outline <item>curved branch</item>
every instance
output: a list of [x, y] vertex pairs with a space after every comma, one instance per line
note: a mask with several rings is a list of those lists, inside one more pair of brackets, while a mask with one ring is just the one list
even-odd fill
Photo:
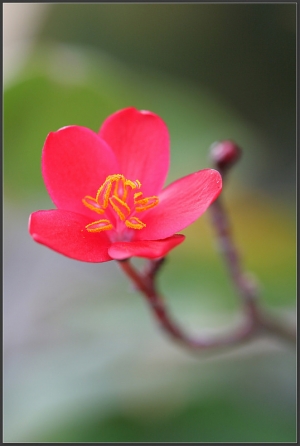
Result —
[[[215, 228], [218, 243], [232, 280], [241, 299], [243, 320], [241, 326], [217, 338], [194, 338], [189, 335], [176, 324], [169, 315], [162, 296], [158, 292], [156, 286], [156, 276], [164, 261], [164, 258], [154, 261], [150, 261], [148, 269], [142, 274], [135, 269], [128, 259], [118, 262], [124, 272], [146, 298], [156, 319], [164, 330], [176, 341], [182, 345], [194, 351], [201, 351], [213, 348], [233, 346], [249, 340], [258, 335], [267, 334], [292, 343], [296, 343], [296, 329], [288, 326], [282, 321], [275, 318], [259, 307], [258, 302], [258, 290], [253, 280], [243, 272], [239, 254], [233, 242], [228, 218], [219, 196], [209, 208], [212, 216], [212, 221]], [[240, 158], [240, 149], [231, 141], [224, 141], [212, 147], [212, 158], [223, 177], [227, 175], [229, 168]]]
[[188, 348], [195, 351], [201, 351], [214, 348], [233, 346], [249, 340], [260, 334], [270, 334], [284, 340], [295, 343], [296, 339], [296, 331], [260, 309], [257, 303], [258, 299], [257, 289], [252, 280], [243, 273], [238, 253], [232, 241], [227, 218], [219, 197], [210, 207], [213, 218], [213, 223], [216, 229], [218, 240], [227, 266], [231, 277], [242, 300], [243, 321], [240, 327], [234, 329], [232, 332], [223, 334], [217, 338], [192, 337], [185, 332], [170, 316], [168, 312], [163, 298], [158, 292], [156, 286], [156, 276], [164, 262], [164, 258], [154, 261], [150, 261], [148, 268], [143, 274], [136, 270], [132, 265], [129, 259], [118, 262], [123, 271], [135, 285], [138, 290], [145, 296], [152, 311], [157, 321], [167, 334], [172, 337], [175, 341]]
[[[292, 330], [288, 329], [282, 324], [259, 312], [257, 307], [252, 305], [247, 305], [245, 308], [244, 320], [241, 326], [229, 333], [225, 333], [217, 338], [193, 337], [189, 335], [170, 317], [163, 299], [156, 291], [154, 281], [147, 276], [140, 273], [133, 267], [129, 260], [124, 260], [118, 262], [123, 271], [130, 279], [141, 293], [145, 296], [152, 311], [157, 321], [167, 334], [177, 342], [188, 349], [196, 351], [202, 351], [214, 348], [214, 349], [232, 346], [248, 341], [264, 331], [274, 334], [289, 341], [295, 342], [295, 335]], [[155, 268], [158, 265], [151, 265]]]
[[232, 238], [229, 221], [220, 197], [210, 206], [210, 211], [212, 215], [212, 219], [221, 252], [223, 256], [230, 275], [240, 297], [244, 307], [244, 311], [249, 313], [251, 319], [256, 326], [258, 331], [268, 333], [289, 341], [296, 342], [296, 329], [288, 326], [281, 321], [276, 319], [264, 311], [258, 305], [259, 297], [256, 284], [252, 278], [243, 272], [239, 255]]

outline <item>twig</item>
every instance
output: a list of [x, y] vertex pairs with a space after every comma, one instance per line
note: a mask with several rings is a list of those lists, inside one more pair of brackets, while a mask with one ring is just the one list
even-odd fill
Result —
[[[163, 299], [156, 290], [154, 276], [152, 281], [146, 276], [138, 272], [132, 265], [129, 259], [125, 260], [119, 262], [120, 266], [124, 272], [146, 298], [156, 319], [164, 330], [174, 339], [181, 344], [193, 350], [205, 350], [211, 348], [216, 348], [235, 344], [247, 339], [255, 334], [252, 321], [249, 317], [243, 325], [243, 326], [231, 333], [223, 336], [218, 339], [192, 338], [186, 333], [173, 321], [168, 313], [166, 306]], [[152, 268], [156, 268], [154, 264]]]
[[[241, 261], [238, 251], [233, 241], [228, 217], [223, 205], [220, 195], [210, 207], [213, 225], [214, 225], [219, 246], [232, 280], [241, 299], [243, 311], [252, 322], [253, 327], [256, 327], [256, 331], [265, 332], [271, 334], [288, 341], [296, 342], [296, 329], [288, 326], [281, 321], [276, 319], [258, 306], [259, 297], [257, 287], [253, 280], [242, 270]], [[241, 149], [232, 141], [227, 140], [214, 144], [211, 148], [211, 157], [216, 167], [222, 175], [223, 185], [230, 169], [240, 158], [241, 154]]]
[[222, 204], [220, 196], [211, 206], [210, 210], [215, 228], [220, 248], [230, 275], [233, 282], [241, 299], [242, 305], [242, 309], [246, 315], [252, 322], [253, 327], [256, 327], [256, 331], [269, 333], [281, 338], [294, 342], [296, 341], [296, 330], [287, 326], [281, 321], [276, 319], [261, 309], [258, 304], [259, 298], [257, 288], [253, 280], [242, 271], [241, 263], [238, 252], [233, 242], [227, 216]]
[[[194, 351], [200, 351], [237, 345], [263, 333], [272, 335], [289, 342], [296, 343], [296, 330], [286, 325], [260, 308], [258, 304], [258, 291], [253, 281], [243, 272], [238, 251], [233, 242], [228, 218], [220, 197], [210, 206], [211, 214], [219, 245], [232, 280], [241, 299], [243, 320], [241, 326], [230, 333], [223, 334], [216, 339], [200, 337], [195, 338], [190, 336], [173, 321], [168, 312], [162, 296], [157, 292], [156, 277], [165, 259], [163, 258], [155, 261], [151, 260], [145, 272], [141, 273], [134, 268], [128, 259], [119, 262], [123, 271], [146, 298], [151, 309], [157, 321], [167, 334], [182, 345]], [[224, 141], [212, 146], [212, 157], [224, 180], [230, 167], [239, 159], [241, 151], [232, 141]]]

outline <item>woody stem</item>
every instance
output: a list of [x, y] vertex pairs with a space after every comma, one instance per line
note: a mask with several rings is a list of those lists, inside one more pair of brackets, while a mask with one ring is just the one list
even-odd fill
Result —
[[276, 319], [264, 311], [258, 304], [259, 297], [257, 288], [252, 280], [243, 272], [240, 257], [238, 251], [233, 241], [228, 218], [220, 197], [210, 206], [210, 210], [212, 217], [213, 225], [214, 225], [219, 246], [229, 273], [237, 291], [241, 299], [242, 307], [244, 313], [252, 322], [253, 327], [256, 327], [256, 331], [266, 332], [286, 340], [296, 342], [296, 330], [284, 324], [283, 321]]
[[[201, 351], [211, 348], [216, 348], [235, 345], [263, 333], [278, 337], [280, 339], [294, 343], [296, 342], [296, 329], [287, 325], [282, 321], [269, 314], [258, 305], [258, 291], [254, 283], [243, 271], [239, 254], [232, 237], [229, 221], [220, 196], [210, 205], [210, 209], [218, 243], [230, 276], [241, 300], [243, 320], [241, 326], [229, 333], [223, 335], [217, 339], [199, 337], [195, 338], [190, 336], [175, 323], [169, 314], [163, 299], [157, 290], [156, 283], [156, 276], [162, 264], [164, 259], [150, 261], [150, 266], [144, 274], [134, 268], [128, 259], [119, 262], [122, 269], [136, 287], [145, 297], [158, 323], [171, 337], [184, 346], [194, 351]], [[212, 158], [224, 181], [230, 169], [240, 157], [240, 150], [233, 142], [225, 141], [212, 147]]]
[[123, 271], [135, 285], [138, 290], [144, 295], [159, 325], [175, 340], [184, 346], [195, 351], [202, 351], [211, 348], [218, 348], [228, 346], [233, 346], [242, 342], [250, 339], [259, 334], [268, 333], [284, 340], [295, 343], [296, 339], [295, 329], [287, 326], [281, 321], [276, 319], [261, 309], [257, 304], [258, 298], [258, 292], [254, 285], [242, 270], [240, 259], [236, 248], [232, 240], [228, 218], [219, 197], [211, 206], [211, 210], [218, 241], [232, 280], [241, 298], [243, 314], [243, 320], [241, 326], [229, 333], [227, 333], [216, 339], [200, 337], [195, 338], [188, 335], [170, 316], [162, 296], [158, 293], [155, 280], [158, 272], [163, 263], [164, 259], [156, 261], [150, 261], [150, 265], [147, 271], [143, 274], [135, 269], [128, 259], [118, 262]]
[[201, 338], [194, 338], [190, 336], [177, 324], [173, 321], [168, 312], [162, 296], [156, 291], [154, 281], [150, 276], [143, 275], [134, 268], [128, 259], [118, 262], [123, 271], [135, 285], [140, 292], [144, 295], [158, 323], [175, 341], [192, 350], [205, 350], [211, 348], [215, 348], [233, 345], [247, 339], [254, 334], [254, 328], [251, 320], [246, 320], [243, 326], [228, 334], [217, 339]]

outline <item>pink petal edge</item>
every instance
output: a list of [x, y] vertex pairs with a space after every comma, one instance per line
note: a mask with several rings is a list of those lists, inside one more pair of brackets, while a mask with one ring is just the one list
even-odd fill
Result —
[[138, 180], [142, 183], [142, 190], [145, 196], [157, 195], [161, 190], [165, 182], [169, 167], [170, 159], [169, 147], [170, 143], [169, 133], [166, 125], [162, 119], [154, 113], [147, 111], [140, 111], [132, 107], [118, 111], [107, 118], [102, 125], [99, 132], [100, 137], [104, 139], [114, 152], [119, 162], [122, 174], [127, 178], [133, 181]]
[[112, 260], [108, 253], [108, 249], [111, 244], [105, 233], [90, 233], [85, 230], [85, 225], [91, 222], [88, 217], [68, 211], [58, 210], [46, 210], [44, 211], [38, 211], [31, 214], [29, 220], [29, 230], [30, 234], [35, 241], [46, 246], [51, 249], [70, 258], [81, 261], [95, 263], [108, 261]]
[[116, 260], [123, 260], [132, 257], [140, 257], [152, 259], [163, 257], [171, 250], [177, 246], [185, 240], [185, 235], [177, 234], [163, 240], [154, 240], [152, 241], [146, 240], [130, 242], [120, 242], [114, 243], [109, 247], [108, 252], [111, 257]]
[[146, 227], [136, 232], [134, 240], [150, 240], [163, 239], [181, 231], [200, 217], [214, 200], [218, 197], [222, 189], [222, 178], [219, 172], [213, 169], [205, 169], [184, 177], [174, 182], [164, 189], [159, 196], [159, 204], [154, 208], [148, 211], [143, 218]]
[[42, 171], [45, 184], [50, 196], [55, 204], [58, 208], [83, 214], [88, 215], [92, 217], [93, 213], [88, 208], [83, 205], [82, 200], [86, 195], [95, 197], [98, 190], [108, 175], [118, 173], [119, 167], [115, 156], [105, 141], [102, 140], [97, 134], [88, 128], [77, 126], [67, 126], [55, 132], [51, 132], [46, 139], [42, 154]]

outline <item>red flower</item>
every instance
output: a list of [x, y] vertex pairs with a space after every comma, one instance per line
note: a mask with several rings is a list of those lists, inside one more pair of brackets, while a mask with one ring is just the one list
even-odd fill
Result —
[[42, 173], [48, 191], [57, 209], [33, 212], [29, 219], [29, 231], [34, 240], [54, 250], [71, 258], [88, 262], [103, 262], [115, 259], [120, 260], [134, 256], [152, 258], [162, 257], [184, 240], [184, 236], [176, 233], [194, 222], [218, 196], [221, 191], [222, 183], [220, 174], [216, 170], [206, 169], [192, 174], [178, 180], [162, 190], [169, 168], [169, 135], [165, 123], [156, 115], [147, 111], [139, 111], [134, 108], [128, 108], [117, 112], [106, 119], [98, 134], [85, 127], [75, 126], [65, 127], [48, 135], [42, 152]]

